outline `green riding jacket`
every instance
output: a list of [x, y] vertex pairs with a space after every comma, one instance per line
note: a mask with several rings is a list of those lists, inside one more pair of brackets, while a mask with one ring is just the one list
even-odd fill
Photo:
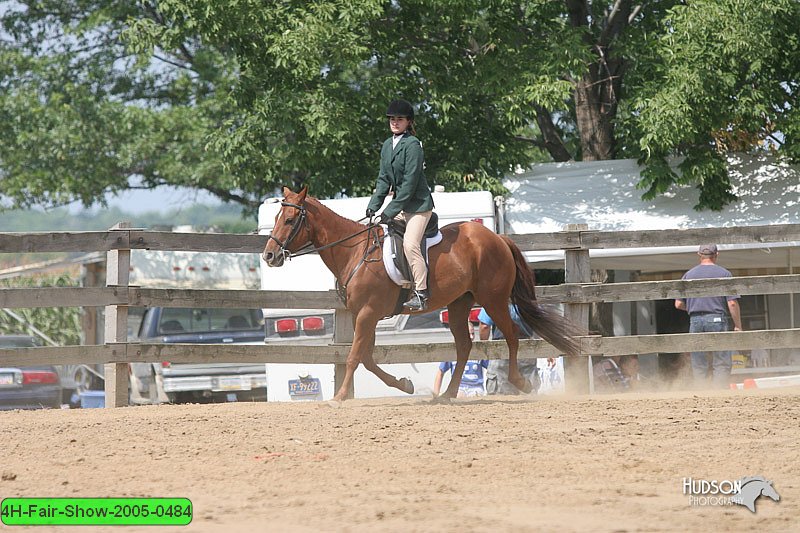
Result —
[[433, 198], [425, 177], [423, 168], [424, 158], [421, 142], [414, 136], [406, 132], [393, 149], [392, 142], [392, 137], [388, 138], [382, 146], [379, 172], [376, 189], [369, 203], [369, 208], [376, 212], [380, 209], [387, 195], [391, 192], [395, 196], [383, 211], [386, 216], [393, 218], [402, 211], [409, 213], [423, 212], [432, 210], [434, 206]]

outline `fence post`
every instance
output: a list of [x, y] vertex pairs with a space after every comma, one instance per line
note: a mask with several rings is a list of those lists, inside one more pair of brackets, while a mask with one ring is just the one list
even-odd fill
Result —
[[[120, 407], [128, 405], [128, 392], [129, 380], [128, 363], [108, 363], [104, 365], [105, 385], [105, 407]], [[104, 330], [104, 343], [127, 343], [127, 335], [128, 305], [110, 305], [105, 307]], [[130, 275], [130, 249], [123, 248], [107, 251], [106, 274], [106, 286], [128, 286]], [[132, 227], [131, 222], [121, 222], [110, 228], [110, 231], [126, 230]], [[128, 245], [128, 238], [123, 238], [123, 242]]]
[[[589, 394], [590, 388], [591, 358], [565, 356], [564, 360], [565, 376], [565, 387], [567, 392], [577, 394]], [[565, 283], [583, 283], [591, 281], [589, 250], [583, 249], [565, 250]], [[590, 303], [581, 304], [565, 304], [565, 316], [575, 324], [588, 331]], [[566, 224], [563, 231], [588, 231], [588, 224]]]
[[[349, 310], [345, 309], [336, 309], [334, 312], [334, 331], [333, 342], [336, 344], [352, 344], [354, 337], [354, 332], [353, 317]], [[337, 363], [334, 369], [334, 390], [338, 391], [342, 384], [346, 373], [346, 364]], [[347, 396], [348, 400], [354, 398], [354, 382], [351, 380]]]

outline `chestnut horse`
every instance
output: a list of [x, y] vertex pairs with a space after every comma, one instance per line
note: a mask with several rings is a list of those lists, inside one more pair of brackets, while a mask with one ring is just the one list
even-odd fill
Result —
[[[518, 247], [508, 237], [495, 234], [478, 222], [459, 222], [441, 228], [443, 241], [429, 249], [429, 310], [447, 306], [449, 313], [449, 327], [455, 340], [457, 360], [448, 388], [441, 396], [446, 399], [455, 398], [472, 345], [469, 329], [469, 313], [475, 301], [483, 306], [505, 337], [509, 353], [509, 382], [524, 392], [530, 392], [532, 386], [520, 373], [517, 366], [518, 341], [508, 303], [516, 304], [521, 318], [540, 336], [567, 354], [578, 353], [577, 329], [561, 316], [545, 309], [536, 302], [534, 277]], [[284, 186], [284, 198], [262, 256], [269, 267], [281, 267], [286, 257], [308, 247], [315, 248], [346, 294], [346, 306], [353, 316], [355, 333], [353, 343], [346, 360], [346, 375], [333, 400], [340, 401], [345, 399], [356, 368], [361, 363], [387, 385], [410, 394], [414, 392], [413, 384], [406, 378], [398, 379], [379, 368], [373, 358], [376, 326], [379, 320], [393, 313], [401, 288], [390, 279], [385, 270], [380, 249], [383, 231], [378, 225], [364, 225], [340, 216], [308, 194], [306, 186], [297, 194]]]

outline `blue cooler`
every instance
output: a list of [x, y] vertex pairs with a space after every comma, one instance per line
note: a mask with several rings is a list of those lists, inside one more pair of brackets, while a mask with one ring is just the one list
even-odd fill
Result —
[[81, 408], [103, 408], [105, 405], [105, 392], [102, 390], [92, 390], [88, 391], [82, 391], [79, 393], [80, 397], [80, 402]]

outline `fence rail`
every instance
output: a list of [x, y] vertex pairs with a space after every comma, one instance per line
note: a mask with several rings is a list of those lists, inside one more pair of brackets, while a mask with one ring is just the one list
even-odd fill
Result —
[[[36, 363], [65, 364], [128, 363], [132, 362], [215, 363], [247, 362], [258, 363], [295, 363], [310, 364], [323, 363], [344, 364], [350, 344], [302, 345], [302, 349], [288, 354], [287, 349], [291, 344], [248, 345], [228, 344], [164, 344], [131, 342], [115, 344], [9, 349], [0, 349], [0, 360], [9, 365], [20, 365]], [[666, 353], [720, 350], [736, 350], [787, 348], [800, 346], [800, 329], [783, 329], [736, 332], [693, 334], [687, 333], [606, 337], [594, 336], [580, 337], [581, 355], [612, 355]], [[377, 363], [417, 363], [449, 360], [455, 352], [455, 343], [439, 343], [388, 345], [376, 345], [374, 356]], [[474, 359], [501, 359], [507, 357], [507, 349], [504, 343], [489, 341], [474, 341], [472, 355]], [[525, 350], [526, 357], [557, 357], [562, 353], [543, 340], [520, 340], [520, 348]]]
[[[339, 317], [345, 308], [335, 291], [290, 291], [187, 289], [154, 289], [131, 286], [127, 284], [131, 249], [216, 252], [261, 253], [268, 237], [251, 234], [197, 234], [148, 231], [121, 226], [100, 232], [0, 233], [0, 253], [39, 252], [106, 252], [108, 256], [107, 288], [9, 288], [0, 290], [0, 307], [106, 307], [106, 344], [96, 345], [10, 349], [0, 349], [0, 360], [9, 365], [24, 365], [36, 362], [106, 364], [106, 406], [127, 404], [127, 364], [131, 362], [198, 362], [331, 363], [342, 369], [350, 345], [342, 342], [322, 346], [304, 345], [299, 354], [286, 348], [292, 344], [248, 345], [127, 343], [125, 322], [128, 306], [318, 309], [334, 309]], [[542, 303], [563, 303], [569, 318], [585, 326], [588, 322], [588, 306], [598, 302], [627, 302], [731, 294], [783, 294], [800, 292], [800, 275], [749, 276], [710, 280], [636, 282], [607, 284], [589, 283], [590, 263], [588, 249], [661, 247], [666, 241], [672, 246], [688, 246], [706, 242], [725, 244], [756, 244], [800, 241], [800, 225], [613, 232], [592, 231], [582, 225], [569, 225], [565, 231], [510, 236], [523, 251], [564, 250], [567, 284], [537, 287]], [[581, 355], [609, 355], [761, 348], [800, 348], [800, 328], [722, 333], [639, 335], [616, 337], [581, 337]], [[448, 360], [456, 350], [453, 343], [376, 346], [375, 359], [377, 363], [415, 363]], [[540, 340], [525, 340], [519, 343], [529, 357], [548, 357], [560, 355], [554, 347]], [[504, 343], [474, 342], [473, 353], [476, 358], [495, 359], [506, 356]], [[341, 326], [338, 321], [336, 340], [352, 340], [352, 331]], [[568, 372], [567, 379], [578, 379], [586, 365], [573, 365], [579, 372]]]
[[671, 246], [696, 246], [709, 241], [724, 244], [753, 244], [793, 242], [800, 241], [800, 223], [780, 225], [746, 226], [722, 228], [706, 228], [628, 231], [597, 231], [585, 229], [577, 229], [560, 232], [509, 235], [514, 242], [524, 251], [627, 248], [664, 247], [666, 242]]
[[[267, 236], [254, 234], [216, 234], [182, 233], [150, 231], [132, 228], [122, 228], [105, 231], [92, 232], [18, 233], [0, 232], [0, 253], [39, 252], [84, 252], [141, 249], [172, 251], [189, 251], [251, 253], [260, 253], [266, 245]], [[800, 242], [800, 224], [746, 226], [722, 228], [705, 228], [631, 231], [598, 231], [586, 229], [571, 229], [559, 232], [508, 235], [523, 251], [662, 247], [667, 243], [671, 246], [694, 246], [706, 242], [715, 242], [719, 244], [756, 244], [792, 242]]]
[[[297, 291], [293, 292], [258, 290], [182, 289], [156, 289], [131, 286], [100, 288], [59, 287], [46, 289], [30, 288], [17, 288], [3, 289], [0, 293], [0, 307], [11, 308], [104, 306], [109, 305], [180, 307], [194, 306], [228, 308], [325, 309], [345, 309], [344, 305], [335, 291]], [[742, 295], [800, 293], [800, 275], [770, 275], [712, 279], [655, 281], [639, 282], [566, 284], [537, 287], [537, 298], [544, 303], [561, 303], [580, 304], [604, 302], [644, 301], [678, 298], [688, 294], [695, 297], [720, 295], [720, 293]]]

